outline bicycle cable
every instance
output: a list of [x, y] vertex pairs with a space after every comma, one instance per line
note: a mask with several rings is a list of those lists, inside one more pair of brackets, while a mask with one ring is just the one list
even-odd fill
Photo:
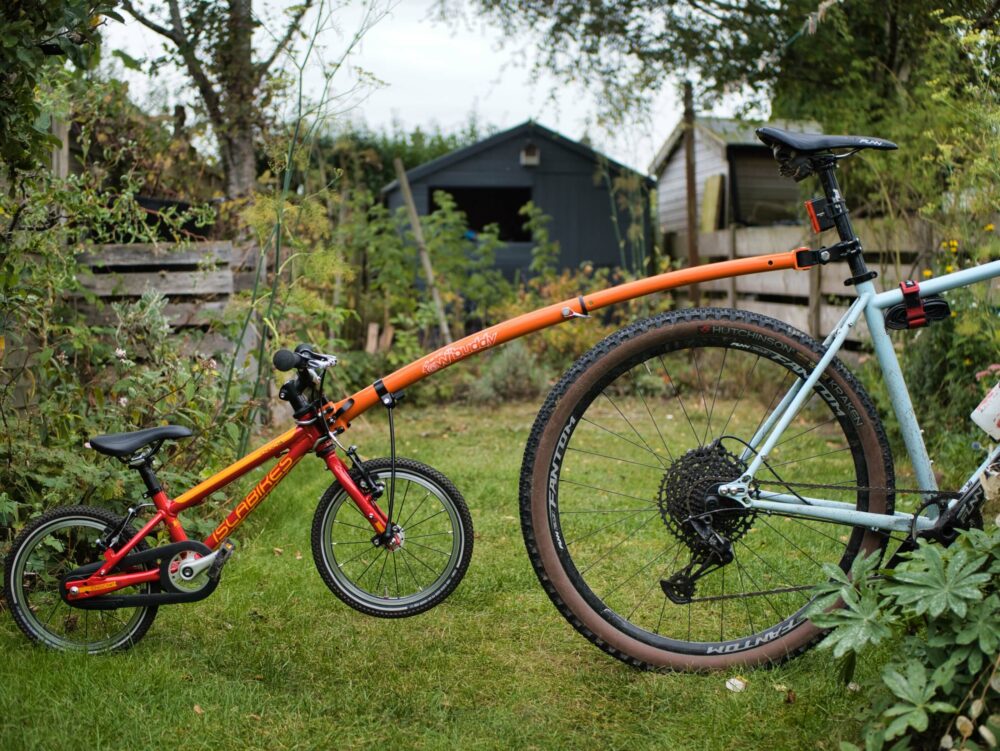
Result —
[[394, 504], [394, 497], [396, 474], [396, 451], [394, 429], [393, 409], [394, 405], [387, 405], [390, 440], [390, 479], [389, 496], [386, 525], [386, 533], [392, 536], [392, 519]]

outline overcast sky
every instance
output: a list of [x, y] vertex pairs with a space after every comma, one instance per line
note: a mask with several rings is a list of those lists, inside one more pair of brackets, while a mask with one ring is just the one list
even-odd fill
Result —
[[[508, 129], [530, 118], [575, 140], [588, 134], [594, 147], [619, 161], [645, 171], [662, 142], [681, 118], [674, 84], [668, 83], [657, 99], [651, 121], [609, 135], [596, 124], [595, 109], [590, 92], [560, 85], [549, 77], [532, 84], [526, 59], [514, 49], [502, 47], [499, 32], [454, 20], [447, 23], [432, 19], [433, 0], [400, 0], [386, 17], [367, 32], [350, 60], [352, 66], [366, 70], [385, 83], [351, 108], [346, 116], [378, 130], [398, 120], [405, 128], [439, 126], [447, 132], [460, 129], [473, 115], [480, 125]], [[162, 48], [159, 38], [131, 19], [125, 26], [111, 22], [107, 30], [108, 46], [141, 58]], [[351, 9], [337, 12], [337, 29], [329, 28], [322, 37], [323, 51], [328, 60], [337, 57], [358, 25], [359, 13]], [[132, 89], [144, 105], [173, 105], [181, 79], [163, 81], [154, 89], [140, 75], [129, 74]], [[318, 96], [322, 78], [315, 70], [306, 78], [309, 91]], [[333, 85], [340, 90], [348, 89], [352, 82], [341, 73]]]

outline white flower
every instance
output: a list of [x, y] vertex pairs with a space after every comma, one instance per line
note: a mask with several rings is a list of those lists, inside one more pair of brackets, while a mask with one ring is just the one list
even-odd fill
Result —
[[123, 396], [118, 399], [118, 403], [120, 407], [124, 408], [128, 406], [129, 401], [128, 397], [124, 396]]
[[115, 356], [120, 360], [126, 360], [127, 353], [125, 349], [118, 347], [115, 351]]

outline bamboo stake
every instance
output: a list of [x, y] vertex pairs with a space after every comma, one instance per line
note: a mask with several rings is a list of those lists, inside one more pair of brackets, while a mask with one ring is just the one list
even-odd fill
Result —
[[444, 307], [436, 283], [430, 259], [424, 239], [419, 217], [404, 167], [401, 159], [397, 157], [394, 161], [394, 165], [418, 248], [419, 255], [438, 318], [440, 331], [445, 343], [450, 345], [453, 341], [445, 314]]

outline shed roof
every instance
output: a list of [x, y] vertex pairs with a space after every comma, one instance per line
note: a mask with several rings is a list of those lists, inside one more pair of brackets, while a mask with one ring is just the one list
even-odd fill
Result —
[[[756, 137], [755, 130], [759, 127], [766, 125], [780, 128], [787, 131], [803, 133], [822, 133], [819, 124], [813, 121], [786, 120], [781, 119], [768, 122], [750, 121], [731, 118], [711, 117], [700, 117], [695, 120], [695, 126], [700, 133], [715, 141], [721, 146], [752, 146], [766, 148]], [[650, 166], [650, 172], [655, 175], [660, 175], [670, 157], [680, 146], [685, 124], [681, 121], [670, 134], [656, 155]]]
[[[406, 171], [408, 181], [413, 182], [465, 160], [507, 141], [522, 137], [534, 137], [554, 142], [590, 161], [604, 160], [610, 168], [618, 172], [638, 173], [636, 171], [602, 154], [589, 146], [566, 137], [532, 120], [528, 120], [521, 124], [496, 134], [469, 146], [454, 151]], [[384, 195], [398, 188], [398, 180], [394, 180], [380, 190]], [[649, 187], [654, 187], [655, 183], [650, 177], [644, 176]]]

